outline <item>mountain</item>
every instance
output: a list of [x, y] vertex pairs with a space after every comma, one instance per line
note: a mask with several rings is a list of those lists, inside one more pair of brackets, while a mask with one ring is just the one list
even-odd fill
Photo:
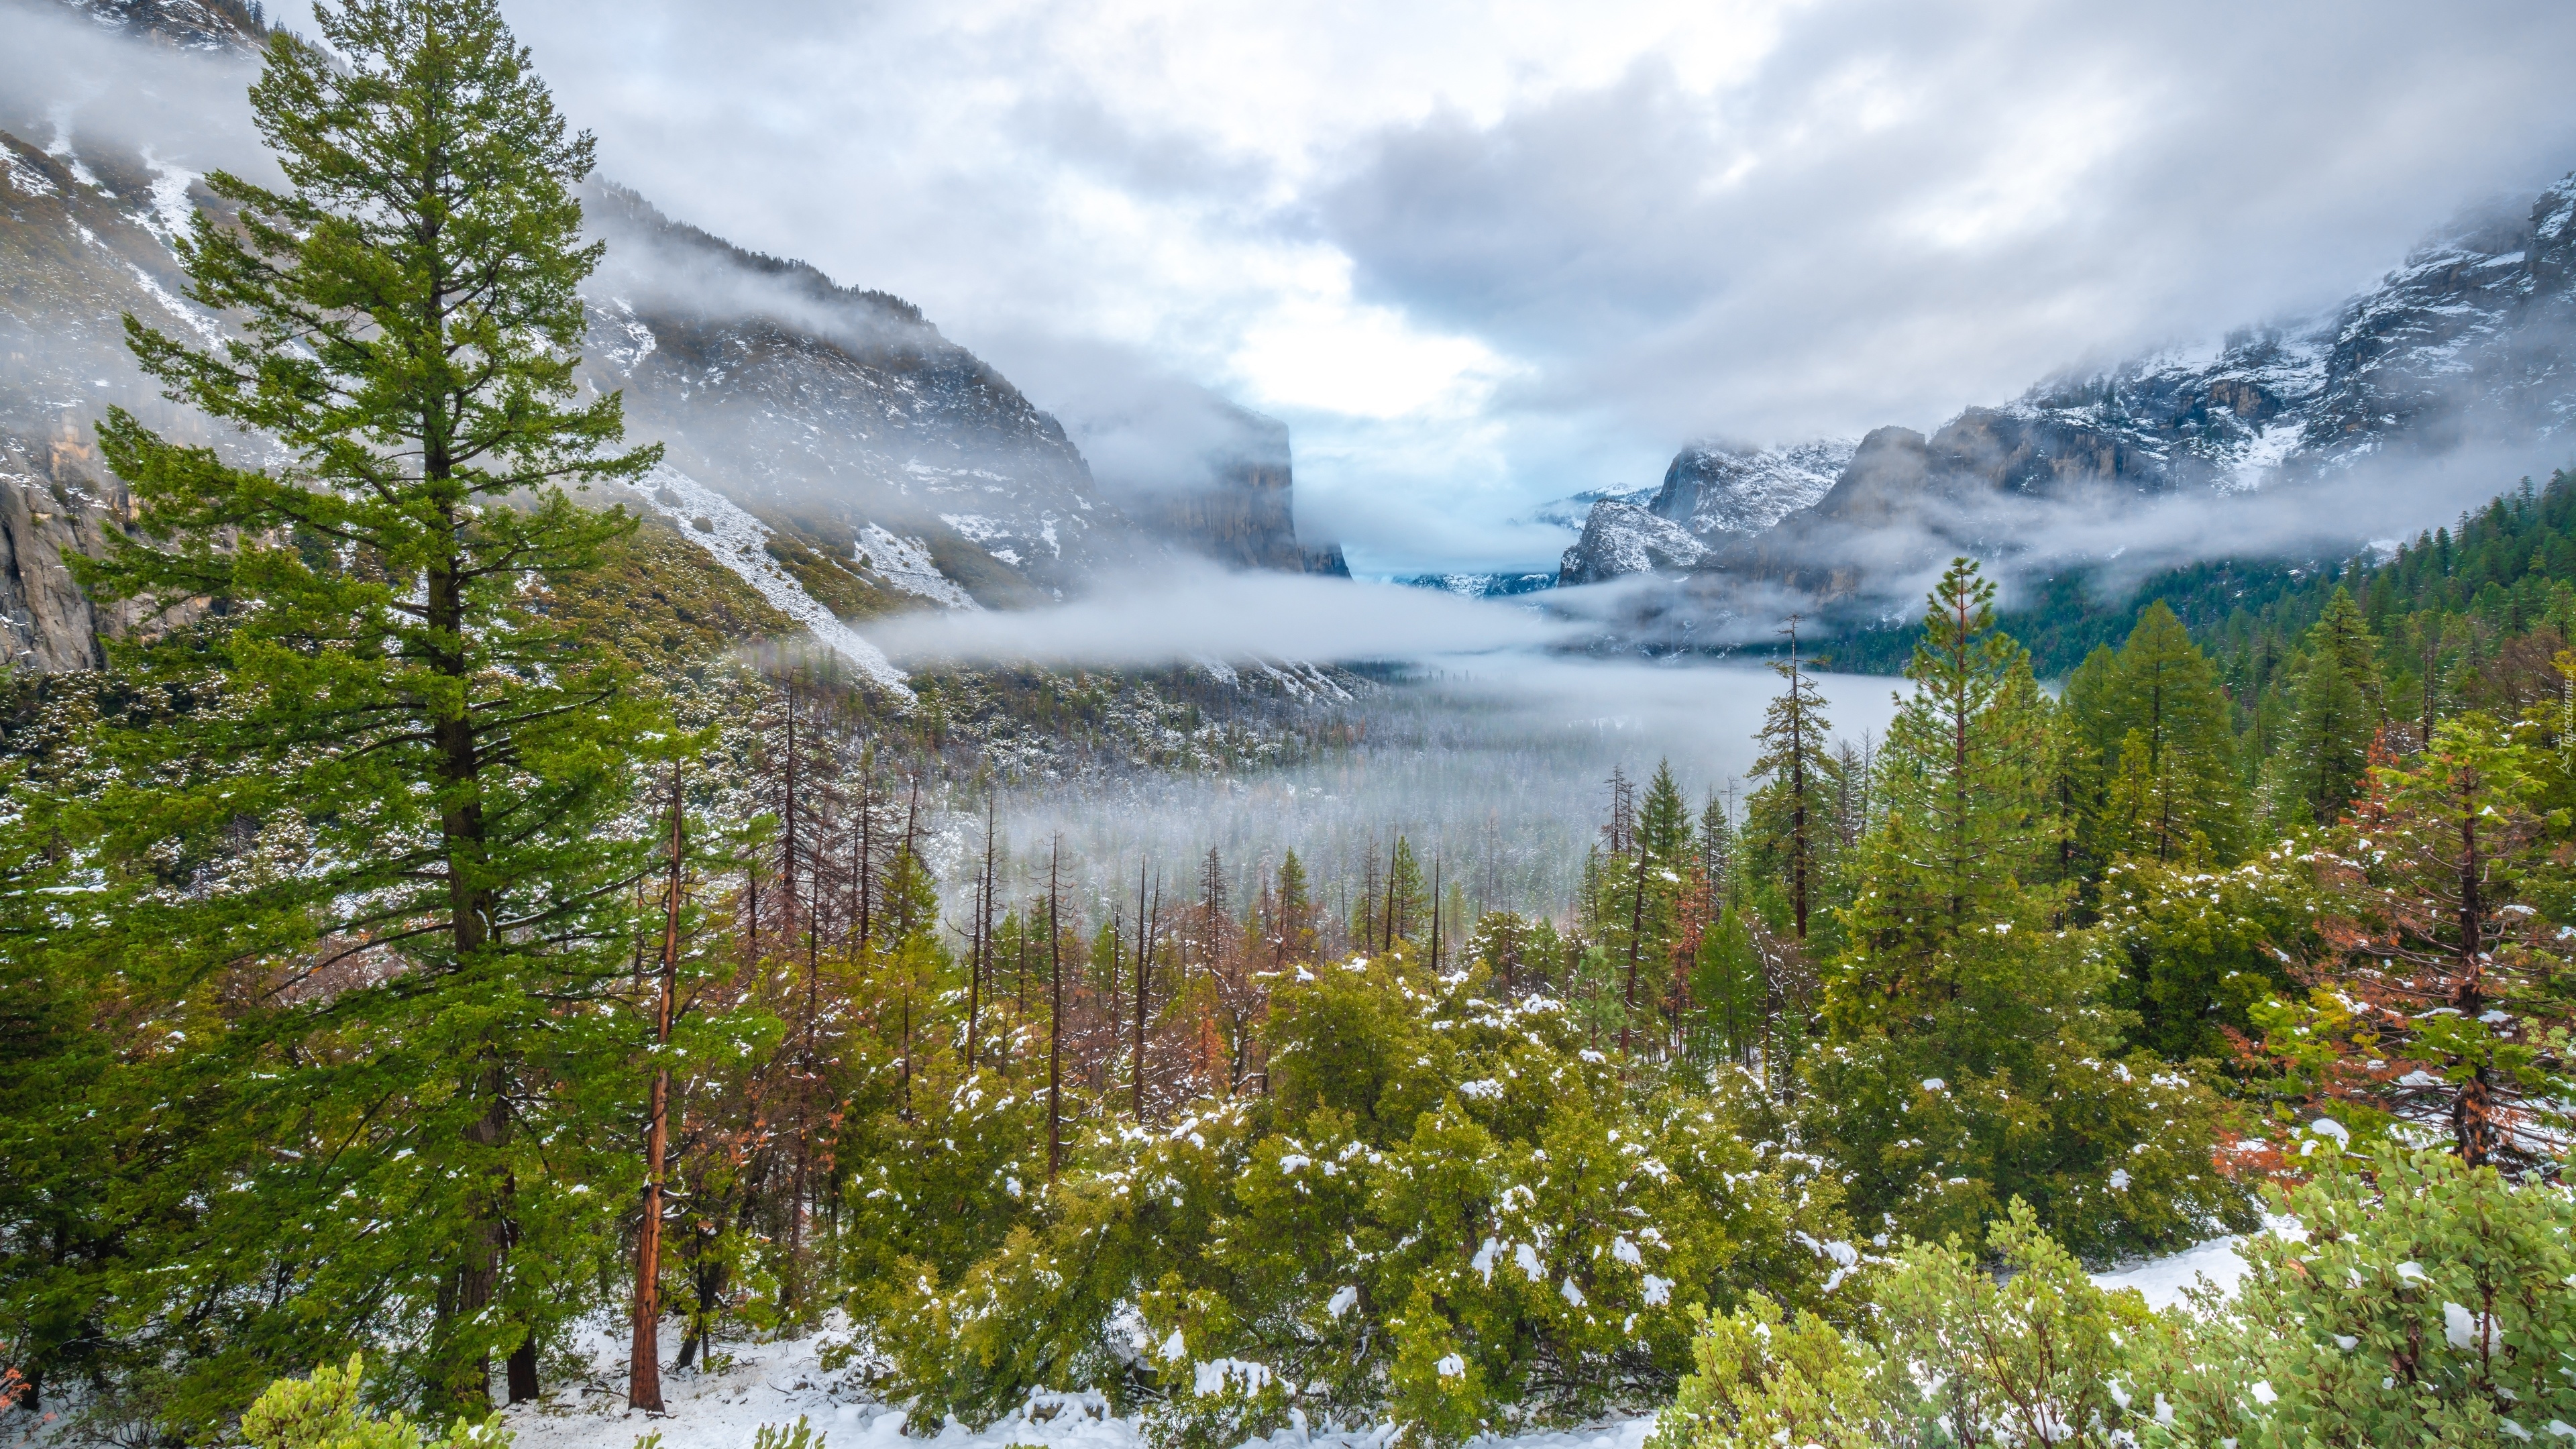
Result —
[[1506, 573], [1450, 572], [1392, 576], [1386, 581], [1404, 586], [1434, 590], [1466, 598], [1488, 599], [1511, 598], [1538, 593], [1556, 587], [1558, 575], [1543, 572]]
[[1770, 527], [1790, 512], [1816, 502], [1833, 484], [1854, 453], [1851, 443], [1828, 440], [1760, 449], [1707, 441], [1686, 446], [1671, 463], [1659, 489], [1640, 504], [1635, 495], [1601, 498], [1583, 520], [1581, 539], [1565, 552], [1558, 579], [1566, 585], [1601, 582], [1628, 574], [1686, 568], [1706, 557], [1726, 536], [1754, 534]]
[[1293, 462], [1287, 425], [1209, 396], [1205, 403], [1217, 426], [1196, 459], [1194, 486], [1110, 488], [1131, 515], [1145, 521], [1158, 535], [1229, 566], [1349, 577], [1349, 570], [1338, 544], [1303, 544], [1294, 525]]
[[[1189, 551], [1242, 567], [1347, 573], [1336, 547], [1304, 545], [1294, 529], [1293, 471], [1286, 427], [1235, 408], [1229, 439], [1152, 496], [1102, 483], [1059, 421], [900, 297], [840, 285], [812, 265], [758, 254], [665, 215], [635, 191], [596, 181], [583, 192], [586, 226], [607, 250], [584, 294], [590, 326], [580, 382], [624, 392], [629, 441], [663, 443], [666, 465], [621, 501], [662, 515], [767, 598], [892, 684], [900, 678], [844, 624], [899, 609], [1031, 606]], [[36, 23], [71, 18], [134, 53], [115, 62], [148, 67], [153, 105], [91, 107], [92, 77], [66, 76], [56, 94], [0, 94], [0, 627], [7, 660], [50, 672], [100, 663], [99, 635], [128, 621], [100, 615], [72, 584], [63, 556], [96, 551], [131, 510], [124, 488], [96, 462], [90, 424], [116, 403], [168, 433], [259, 462], [262, 450], [164, 402], [128, 357], [120, 317], [211, 342], [222, 325], [181, 299], [184, 281], [168, 244], [211, 197], [177, 161], [198, 134], [235, 132], [260, 33], [256, 8], [228, 0], [0, 0]]]
[[1645, 512], [1599, 502], [1562, 574], [1569, 584], [1652, 570], [1684, 580], [1684, 594], [1706, 608], [1752, 587], [1787, 588], [1823, 604], [1874, 611], [1911, 575], [1954, 552], [2053, 566], [2074, 560], [2036, 551], [2040, 523], [2079, 516], [2114, 538], [2124, 509], [2139, 503], [2313, 491], [2322, 528], [2339, 522], [2337, 487], [2370, 469], [2436, 459], [2463, 447], [2530, 448], [2568, 437], [2576, 418], [2576, 175], [2525, 204], [2471, 215], [2423, 244], [2377, 284], [2316, 319], [2235, 332], [2213, 347], [2159, 352], [2106, 369], [2056, 376], [2003, 405], [1971, 408], [1928, 436], [1900, 426], [1876, 429], [1854, 446], [1819, 442], [1766, 451], [1685, 448]]

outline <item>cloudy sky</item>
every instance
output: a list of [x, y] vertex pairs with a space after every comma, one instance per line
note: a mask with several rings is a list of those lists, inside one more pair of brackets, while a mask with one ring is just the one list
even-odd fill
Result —
[[1361, 569], [1550, 564], [1564, 536], [1511, 521], [1571, 491], [1652, 484], [1677, 445], [1700, 435], [1764, 442], [1940, 422], [1965, 403], [2007, 399], [2046, 373], [2332, 303], [2465, 206], [2528, 191], [2576, 166], [2576, 110], [2565, 86], [2576, 12], [2565, 0], [2181, 0], [2115, 7], [2092, 0], [1704, 0], [1695, 4], [1417, 0], [731, 0], [517, 0], [506, 8], [570, 113], [599, 135], [604, 172], [740, 245], [812, 260], [843, 281], [904, 294], [1084, 434], [1176, 381], [1206, 386], [1293, 425], [1301, 522], [1345, 541]]

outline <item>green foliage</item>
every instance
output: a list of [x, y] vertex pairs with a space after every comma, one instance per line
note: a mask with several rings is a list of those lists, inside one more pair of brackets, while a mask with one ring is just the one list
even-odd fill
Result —
[[2294, 997], [2261, 1012], [2266, 1051], [2305, 1094], [2353, 1101], [2450, 1139], [2465, 1162], [2545, 1169], [2560, 1155], [2576, 1081], [2568, 1051], [2576, 1026], [2576, 972], [2559, 919], [2540, 910], [2566, 901], [2565, 818], [2542, 819], [2542, 762], [2537, 753], [2481, 714], [2443, 721], [2425, 750], [2375, 768], [2346, 825], [2330, 833], [2313, 859], [2320, 879], [2319, 949], [2297, 974], [2318, 989], [2304, 1002]]
[[1834, 1194], [1806, 1159], [1746, 1144], [1743, 1117], [1717, 1099], [1630, 1090], [1551, 1000], [1497, 1005], [1464, 980], [1427, 980], [1398, 956], [1327, 968], [1277, 990], [1269, 1028], [1275, 1093], [1268, 1102], [1203, 1107], [1166, 1127], [1103, 1134], [1085, 1145], [1037, 1220], [958, 1275], [913, 1270], [877, 1320], [897, 1370], [889, 1391], [917, 1398], [916, 1415], [986, 1422], [1040, 1387], [1103, 1387], [1118, 1401], [1165, 1402], [1156, 1420], [1179, 1439], [1275, 1418], [1282, 1406], [1345, 1422], [1393, 1413], [1407, 1438], [1444, 1445], [1518, 1415], [1550, 1420], [1590, 1414], [1676, 1376], [1686, 1361], [1690, 1304], [1728, 1303], [1757, 1287], [1796, 1303], [1816, 1302], [1824, 1241], [1835, 1236]]
[[1767, 1296], [1755, 1293], [1740, 1307], [1722, 1316], [1695, 1315], [1700, 1326], [1692, 1346], [1693, 1368], [1678, 1386], [1674, 1402], [1660, 1413], [1647, 1449], [1767, 1449], [1786, 1444], [1832, 1449], [1869, 1449], [1906, 1442], [1903, 1429], [1882, 1408], [1885, 1361], [1808, 1310], [1787, 1318]]
[[2073, 738], [2064, 767], [2072, 777], [2073, 831], [2078, 856], [2094, 871], [2122, 856], [2169, 862], [2225, 863], [2235, 858], [2243, 828], [2242, 795], [2228, 701], [2215, 670], [2162, 600], [2147, 605], [2119, 651], [2099, 648], [2072, 674], [2064, 692], [2064, 708]]
[[1922, 1426], [1922, 1440], [2111, 1446], [2123, 1416], [2116, 1386], [2129, 1343], [2152, 1319], [2135, 1292], [2108, 1293], [2091, 1282], [2076, 1259], [2041, 1230], [2032, 1207], [2017, 1200], [1988, 1228], [1985, 1259], [1958, 1246], [1911, 1245], [1901, 1252], [1877, 1293], [1883, 1353], [1908, 1372], [1882, 1376], [1880, 1385], [1895, 1392], [1902, 1418]]
[[1962, 559], [1933, 591], [1913, 679], [1880, 759], [1885, 818], [1864, 849], [1840, 955], [1827, 973], [1825, 1007], [1830, 1046], [1807, 1057], [1802, 1070], [1807, 1138], [1851, 1174], [1854, 1208], [1919, 1237], [1974, 1232], [2013, 1198], [2025, 1199], [2080, 1252], [2098, 1257], [2166, 1242], [2209, 1218], [2245, 1220], [2243, 1194], [2211, 1166], [2219, 1109], [2205, 1086], [2147, 1053], [2120, 1054], [2121, 1022], [2104, 1003], [2116, 973], [2085, 937], [2055, 927], [2064, 888], [2045, 884], [2060, 831], [2049, 792], [2050, 703], [2036, 690], [2018, 646], [1994, 633], [1990, 586]]
[[2338, 589], [2309, 633], [2305, 658], [2295, 677], [2287, 731], [2272, 767], [2277, 782], [2276, 805], [2286, 819], [2329, 823], [2337, 819], [2364, 781], [2371, 746], [2385, 718], [2377, 655], [2378, 643], [2350, 592]]
[[585, 316], [577, 288], [596, 262], [571, 191], [591, 166], [490, 3], [357, 0], [316, 15], [328, 47], [273, 33], [251, 108], [288, 184], [279, 192], [218, 172], [206, 184], [236, 209], [228, 223], [201, 214], [181, 250], [194, 300], [239, 320], [240, 337], [200, 351], [127, 319], [133, 352], [180, 402], [275, 441], [291, 461], [273, 472], [235, 466], [112, 411], [99, 438], [139, 506], [134, 526], [80, 573], [94, 593], [156, 609], [206, 599], [204, 616], [117, 645], [119, 673], [150, 698], [105, 722], [97, 789], [61, 822], [94, 883], [86, 964], [62, 967], [116, 1004], [125, 1050], [59, 1131], [118, 1144], [80, 1282], [48, 1288], [165, 1432], [202, 1429], [238, 1409], [269, 1365], [370, 1335], [405, 1344], [395, 1364], [435, 1405], [480, 1406], [488, 1361], [554, 1331], [612, 1224], [616, 1194], [591, 1191], [603, 1095], [554, 1094], [539, 1083], [613, 1080], [630, 1044], [617, 1017], [565, 1012], [620, 968], [631, 926], [625, 887], [649, 858], [643, 834], [623, 828], [637, 769], [681, 741], [613, 656], [548, 605], [575, 593], [633, 528], [626, 515], [575, 506], [567, 490], [650, 467], [653, 450], [618, 453], [620, 407], [573, 386]]
[[825, 1436], [813, 1431], [806, 1416], [800, 1414], [793, 1426], [761, 1425], [756, 1429], [752, 1449], [824, 1449]]
[[2017, 1201], [1989, 1228], [1983, 1257], [1960, 1247], [1907, 1243], [1876, 1271], [1865, 1337], [1846, 1337], [1809, 1313], [1787, 1321], [1769, 1301], [1757, 1300], [1727, 1317], [1707, 1321], [1694, 1348], [1694, 1371], [1659, 1421], [1650, 1449], [1749, 1449], [1780, 1444], [1925, 1446], [1992, 1443], [2108, 1446], [2119, 1442], [2125, 1416], [2120, 1385], [2131, 1347], [2154, 1320], [2136, 1294], [2104, 1292], [2039, 1227], [2030, 1207]]
[[513, 1437], [495, 1413], [476, 1424], [459, 1417], [444, 1436], [429, 1435], [398, 1412], [378, 1418], [361, 1404], [362, 1357], [353, 1353], [342, 1367], [320, 1366], [306, 1379], [283, 1378], [270, 1383], [243, 1412], [239, 1426], [241, 1440], [257, 1449], [508, 1449]]
[[2098, 892], [2100, 923], [2090, 938], [2115, 973], [2110, 1001], [2138, 1017], [2133, 1039], [2172, 1060], [2232, 1061], [2237, 1041], [2256, 1032], [2253, 1009], [2293, 986], [2289, 967], [2320, 947], [2313, 923], [2322, 904], [2310, 864], [2296, 846], [2286, 846], [2231, 870], [2208, 870], [2141, 859], [2118, 863], [2107, 869]]
[[2173, 1315], [2138, 1353], [2133, 1423], [2145, 1444], [2214, 1445], [2231, 1440], [2245, 1449], [2314, 1444], [2485, 1445], [2543, 1439], [2576, 1420], [2576, 1239], [2576, 1199], [2563, 1189], [2510, 1183], [2491, 1168], [2468, 1169], [2447, 1155], [2386, 1149], [2366, 1161], [2367, 1175], [2331, 1158], [2283, 1204], [2302, 1231], [2247, 1240], [2248, 1271], [2232, 1300], [2201, 1299], [2195, 1313]]
[[1768, 703], [1756, 740], [1759, 750], [1750, 772], [1764, 781], [1749, 800], [1742, 836], [1749, 873], [1780, 883], [1785, 911], [1780, 927], [1804, 940], [1821, 903], [1832, 839], [1827, 827], [1827, 803], [1832, 797], [1838, 766], [1827, 748], [1831, 727], [1820, 688], [1798, 657], [1793, 638], [1790, 657], [1769, 666], [1784, 680], [1784, 689]]

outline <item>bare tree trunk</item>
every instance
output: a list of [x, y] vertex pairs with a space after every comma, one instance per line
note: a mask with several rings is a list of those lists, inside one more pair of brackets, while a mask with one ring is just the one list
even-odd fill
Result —
[[670, 1075], [666, 1056], [673, 1025], [684, 836], [679, 767], [673, 766], [670, 803], [670, 859], [661, 968], [655, 1020], [656, 1067], [651, 1093], [646, 1158], [647, 1173], [638, 1239], [633, 1330], [630, 1358], [629, 1408], [663, 1412], [658, 1359], [658, 1270], [661, 1244], [665, 1161], [667, 1152]]
[[[2458, 915], [2459, 945], [2459, 973], [2451, 1003], [2464, 1020], [2476, 1021], [2488, 1009], [2483, 990], [2484, 956], [2482, 949], [2483, 923], [2478, 876], [2480, 871], [2474, 788], [2464, 782], [2461, 788], [2460, 828], [2462, 849]], [[2493, 1085], [2489, 1066], [2482, 1060], [2462, 1087], [2453, 1107], [2452, 1124], [2456, 1150], [2464, 1165], [2474, 1167], [2490, 1165], [2499, 1146]]]
[[1048, 1174], [1050, 1183], [1055, 1180], [1061, 1164], [1061, 1042], [1062, 1010], [1061, 935], [1058, 920], [1058, 866], [1060, 855], [1060, 839], [1051, 853], [1047, 916], [1050, 950], [1050, 1003], [1048, 1113]]

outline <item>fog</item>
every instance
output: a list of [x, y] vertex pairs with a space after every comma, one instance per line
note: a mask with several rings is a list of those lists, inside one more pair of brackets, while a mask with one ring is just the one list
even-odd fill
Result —
[[1433, 590], [1273, 572], [1229, 572], [1205, 563], [1177, 559], [1150, 573], [1103, 574], [1084, 597], [1060, 607], [1033, 610], [915, 613], [868, 624], [865, 635], [899, 663], [1060, 663], [1110, 667], [1255, 660], [1392, 660], [1541, 646], [1571, 640], [1581, 627], [1517, 605], [1465, 599]]
[[[1575, 898], [1584, 856], [1607, 815], [1607, 781], [1615, 767], [1642, 781], [1667, 760], [1696, 812], [1709, 797], [1742, 799], [1763, 706], [1781, 684], [1767, 668], [1719, 664], [1667, 664], [1512, 653], [1471, 660], [1429, 660], [1407, 681], [1374, 690], [1346, 712], [1366, 737], [1317, 761], [1246, 773], [1144, 776], [1002, 788], [995, 798], [1014, 902], [1044, 890], [1050, 848], [1059, 844], [1067, 892], [1089, 912], [1118, 897], [1132, 914], [1138, 865], [1163, 873], [1164, 900], [1196, 899], [1195, 875], [1210, 848], [1219, 851], [1234, 901], [1293, 848], [1315, 881], [1319, 900], [1342, 917], [1372, 858], [1381, 862], [1395, 834], [1403, 833], [1429, 873], [1436, 858], [1444, 880], [1462, 883], [1472, 908], [1512, 909], [1563, 918]], [[1864, 676], [1819, 675], [1837, 736], [1854, 741], [1884, 733], [1898, 681]], [[958, 799], [946, 827], [948, 894], [959, 903], [968, 887], [965, 859], [981, 848], [980, 802]]]
[[246, 92], [257, 71], [253, 63], [224, 54], [137, 43], [101, 26], [76, 9], [46, 0], [0, 0], [0, 125], [43, 147], [74, 138], [83, 149], [101, 146], [202, 172], [223, 168], [269, 185], [283, 181], [252, 127]]

